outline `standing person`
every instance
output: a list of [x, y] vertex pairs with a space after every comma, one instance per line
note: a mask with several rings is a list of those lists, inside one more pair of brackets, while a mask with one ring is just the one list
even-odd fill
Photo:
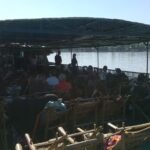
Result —
[[74, 52], [73, 57], [71, 63], [73, 68], [74, 67], [78, 66], [78, 63], [76, 58], [76, 54]]
[[72, 69], [72, 71], [73, 73], [77, 73], [78, 62], [76, 58], [76, 54], [74, 52], [73, 57], [71, 61]]
[[62, 59], [60, 55], [61, 53], [59, 50], [57, 54], [55, 57], [55, 64], [56, 66], [60, 66], [62, 62]]

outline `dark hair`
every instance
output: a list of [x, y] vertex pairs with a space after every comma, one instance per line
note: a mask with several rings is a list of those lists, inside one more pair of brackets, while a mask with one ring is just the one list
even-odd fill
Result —
[[103, 66], [103, 70], [107, 70], [107, 66], [105, 66], [107, 65]]

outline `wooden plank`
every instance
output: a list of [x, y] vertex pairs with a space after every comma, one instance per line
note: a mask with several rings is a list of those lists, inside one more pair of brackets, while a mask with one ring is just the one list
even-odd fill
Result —
[[118, 130], [119, 128], [113, 124], [109, 122], [108, 124], [107, 122], [107, 125], [115, 130]]
[[[85, 132], [83, 129], [79, 128], [76, 129], [80, 132], [83, 133]], [[83, 135], [84, 140], [87, 140], [88, 139], [84, 133]]]
[[67, 135], [63, 136], [60, 138], [55, 140], [53, 144], [50, 145], [48, 149], [51, 150], [52, 150], [57, 147], [58, 147], [58, 144], [64, 141], [65, 138], [66, 140], [66, 136]]
[[75, 143], [74, 139], [67, 135], [66, 131], [61, 127], [58, 127], [58, 131], [64, 136], [67, 136], [67, 140], [71, 143], [73, 143], [71, 144]]
[[85, 141], [79, 142], [72, 144], [66, 146], [65, 149], [66, 150], [78, 150], [79, 149], [88, 147], [94, 145], [98, 144], [98, 143], [97, 139], [89, 139], [91, 140], [87, 140]]
[[[51, 144], [57, 139], [55, 138], [49, 140], [48, 141], [34, 144], [36, 147], [40, 147]], [[81, 132], [77, 133], [69, 134], [70, 137], [74, 137], [78, 136], [89, 133], [93, 132], [95, 130], [91, 129], [93, 130], [84, 131], [83, 133]], [[58, 139], [60, 138], [62, 137], [58, 137]]]

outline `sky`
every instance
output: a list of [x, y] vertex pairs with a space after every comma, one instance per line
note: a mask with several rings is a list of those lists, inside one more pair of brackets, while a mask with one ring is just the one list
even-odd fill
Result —
[[119, 19], [148, 24], [150, 24], [150, 0], [0, 0], [0, 20], [13, 19], [19, 19], [40, 18], [50, 18], [69, 17], [87, 17], [104, 18]]

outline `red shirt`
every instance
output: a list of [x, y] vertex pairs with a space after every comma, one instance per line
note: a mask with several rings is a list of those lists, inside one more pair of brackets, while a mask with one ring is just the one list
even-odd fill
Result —
[[57, 89], [63, 92], [66, 92], [67, 93], [68, 91], [69, 93], [72, 87], [70, 83], [66, 81], [59, 81], [61, 82], [57, 85]]

